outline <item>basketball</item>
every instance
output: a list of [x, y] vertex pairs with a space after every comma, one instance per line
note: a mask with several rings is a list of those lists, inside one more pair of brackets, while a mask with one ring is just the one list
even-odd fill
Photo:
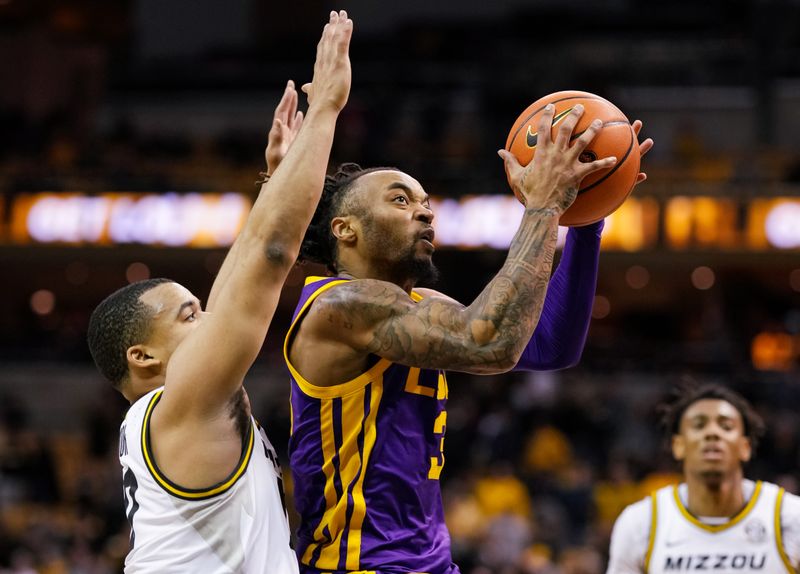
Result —
[[[595, 118], [603, 121], [603, 129], [584, 151], [580, 160], [588, 162], [611, 156], [617, 157], [617, 163], [610, 168], [592, 173], [582, 180], [576, 200], [561, 216], [558, 224], [566, 226], [582, 226], [599, 221], [617, 209], [625, 200], [633, 189], [640, 167], [639, 143], [628, 119], [615, 105], [600, 96], [580, 91], [560, 91], [540, 98], [523, 111], [515, 122], [509, 133], [505, 149], [513, 153], [521, 165], [525, 166], [533, 159], [536, 149], [536, 134], [541, 114], [547, 104], [552, 103], [555, 107], [553, 122], [554, 127], [569, 114], [576, 104], [582, 104], [585, 109], [573, 132], [572, 141], [581, 135]], [[554, 130], [552, 137], [557, 136]]]

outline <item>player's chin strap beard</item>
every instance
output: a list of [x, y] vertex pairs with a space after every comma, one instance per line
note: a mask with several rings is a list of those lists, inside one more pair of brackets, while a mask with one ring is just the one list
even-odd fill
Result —
[[390, 275], [396, 278], [398, 284], [402, 283], [404, 279], [410, 279], [414, 286], [430, 286], [435, 285], [439, 277], [439, 271], [435, 266], [430, 258], [421, 259], [409, 253], [409, 256], [402, 259], [391, 264]]

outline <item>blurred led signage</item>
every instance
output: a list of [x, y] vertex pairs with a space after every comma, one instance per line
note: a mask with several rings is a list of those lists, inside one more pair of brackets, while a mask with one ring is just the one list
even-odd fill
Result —
[[106, 245], [130, 243], [174, 247], [216, 247], [230, 245], [241, 227], [252, 204], [246, 196], [233, 193], [221, 194], [178, 193], [153, 194], [112, 193], [97, 195], [43, 193], [19, 196], [11, 208], [10, 236], [13, 243], [57, 243], [81, 245]]
[[[251, 200], [243, 194], [111, 193], [92, 195], [76, 193], [37, 193], [17, 196], [8, 209], [10, 221], [2, 242], [17, 244], [53, 244], [94, 245], [135, 244], [171, 247], [222, 247], [230, 245], [243, 224], [251, 206]], [[632, 252], [663, 248], [671, 250], [735, 250], [752, 251], [800, 249], [800, 198], [776, 198], [747, 200], [713, 197], [671, 197], [661, 201], [647, 196], [629, 198], [617, 211], [607, 218], [602, 243], [604, 250]], [[435, 215], [436, 241], [439, 247], [506, 249], [514, 237], [523, 212], [521, 204], [511, 195], [488, 195], [451, 199], [431, 198]], [[566, 230], [561, 228], [559, 243], [563, 243]]]
[[793, 249], [800, 248], [800, 201], [792, 200], [767, 201], [761, 200], [757, 203], [766, 214], [763, 229], [767, 241], [774, 247], [784, 249]]
[[666, 246], [674, 250], [718, 248], [725, 249], [737, 248], [742, 244], [737, 217], [738, 211], [737, 203], [733, 199], [702, 197], [674, 197], [667, 200], [664, 206], [664, 239]]

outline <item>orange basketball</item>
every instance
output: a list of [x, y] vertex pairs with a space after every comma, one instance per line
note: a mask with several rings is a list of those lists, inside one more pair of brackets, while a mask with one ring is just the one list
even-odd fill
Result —
[[556, 137], [558, 123], [563, 120], [576, 104], [582, 104], [585, 109], [573, 132], [573, 140], [586, 130], [594, 119], [603, 120], [603, 128], [582, 154], [581, 159], [588, 162], [611, 156], [617, 157], [617, 163], [610, 168], [594, 172], [582, 180], [575, 202], [561, 216], [559, 224], [567, 226], [582, 226], [598, 221], [616, 210], [625, 200], [633, 189], [640, 167], [640, 157], [638, 140], [627, 117], [612, 103], [594, 94], [578, 91], [561, 91], [542, 97], [525, 109], [515, 122], [509, 133], [505, 148], [515, 155], [522, 166], [526, 165], [533, 159], [536, 149], [536, 134], [541, 114], [548, 103], [555, 104], [552, 137]]

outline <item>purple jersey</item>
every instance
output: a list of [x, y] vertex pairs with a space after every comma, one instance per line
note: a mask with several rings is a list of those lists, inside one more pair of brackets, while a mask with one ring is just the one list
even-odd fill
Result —
[[[444, 461], [442, 450], [446, 425], [447, 382], [443, 372], [403, 366], [378, 357], [367, 371], [351, 381], [330, 387], [319, 387], [301, 377], [287, 357], [289, 345], [306, 312], [319, 294], [348, 280], [333, 278], [308, 277], [283, 349], [291, 375], [292, 432], [289, 447], [296, 508], [301, 516], [297, 549], [301, 573], [312, 574], [353, 572], [450, 574], [460, 572], [451, 559], [449, 535], [445, 524], [439, 481]], [[412, 298], [419, 301], [422, 297], [412, 292]]]

